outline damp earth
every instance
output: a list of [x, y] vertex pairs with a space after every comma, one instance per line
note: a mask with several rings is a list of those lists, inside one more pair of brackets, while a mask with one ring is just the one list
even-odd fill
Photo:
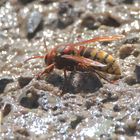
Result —
[[[140, 139], [140, 0], [134, 0], [70, 0], [72, 1], [64, 0], [36, 0], [1, 0], [0, 3], [0, 87], [0, 139], [15, 140], [19, 139], [24, 140], [43, 140], [50, 139], [57, 140], [61, 139], [65, 140], [72, 139], [103, 139], [107, 140], [116, 139], [133, 139], [137, 140]], [[100, 36], [110, 36], [112, 35], [124, 35], [122, 39], [109, 42], [96, 42], [86, 46], [88, 47], [92, 46], [105, 51], [114, 56], [120, 66], [122, 73], [121, 78], [114, 83], [110, 83], [99, 77], [95, 73], [81, 72], [75, 71], [67, 73], [67, 81], [65, 81], [63, 71], [56, 69], [47, 76], [44, 76], [40, 79], [35, 79], [36, 75], [46, 67], [43, 59], [35, 59], [25, 63], [25, 60], [30, 57], [36, 55], [44, 56], [48, 50], [50, 50], [57, 45], [71, 43], [89, 39]]]

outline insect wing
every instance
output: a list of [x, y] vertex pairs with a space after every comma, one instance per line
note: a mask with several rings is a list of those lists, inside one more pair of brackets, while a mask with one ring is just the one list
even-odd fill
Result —
[[125, 36], [123, 35], [115, 35], [113, 36], [109, 36], [97, 37], [87, 40], [85, 40], [80, 42], [68, 44], [66, 45], [70, 46], [74, 46], [72, 47], [77, 46], [81, 46], [79, 45], [87, 44], [95, 42], [105, 42], [118, 40], [123, 38]]
[[71, 60], [76, 61], [76, 62], [88, 67], [90, 66], [97, 67], [105, 67], [106, 65], [101, 63], [87, 58], [80, 56], [67, 55], [63, 55], [60, 57], [65, 58]]

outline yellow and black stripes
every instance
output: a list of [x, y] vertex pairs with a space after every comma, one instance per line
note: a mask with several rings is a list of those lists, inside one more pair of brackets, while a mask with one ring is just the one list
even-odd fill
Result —
[[100, 71], [105, 72], [110, 74], [121, 75], [120, 67], [119, 66], [116, 61], [116, 60], [113, 56], [102, 50], [99, 50], [95, 48], [84, 48], [86, 49], [82, 50], [81, 55], [87, 58], [89, 58], [95, 61], [101, 62], [102, 63], [107, 65], [104, 67], [100, 67], [94, 68]]

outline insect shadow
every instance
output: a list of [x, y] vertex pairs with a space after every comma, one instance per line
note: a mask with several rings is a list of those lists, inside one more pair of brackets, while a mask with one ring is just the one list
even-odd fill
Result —
[[64, 79], [64, 77], [59, 75], [60, 74], [54, 73], [50, 74], [47, 78], [46, 81], [56, 87], [59, 87], [64, 93], [68, 92], [71, 93], [75, 93], [73, 94], [80, 92], [85, 93], [90, 92], [94, 92], [98, 90], [102, 87], [102, 84], [100, 80], [97, 75], [93, 74], [95, 73], [81, 72], [72, 72], [67, 75], [67, 79]]

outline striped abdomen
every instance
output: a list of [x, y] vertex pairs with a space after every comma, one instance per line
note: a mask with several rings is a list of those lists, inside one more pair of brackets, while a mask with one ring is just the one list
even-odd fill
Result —
[[111, 54], [110, 56], [107, 52], [100, 50], [99, 50], [95, 48], [84, 48], [80, 53], [80, 55], [85, 57], [88, 58], [89, 58], [96, 61], [100, 62], [104, 64], [106, 64], [106, 66], [104, 67], [94, 68], [97, 70], [111, 74], [117, 75], [121, 75], [120, 67], [119, 66], [116, 61], [116, 58], [115, 60]]

